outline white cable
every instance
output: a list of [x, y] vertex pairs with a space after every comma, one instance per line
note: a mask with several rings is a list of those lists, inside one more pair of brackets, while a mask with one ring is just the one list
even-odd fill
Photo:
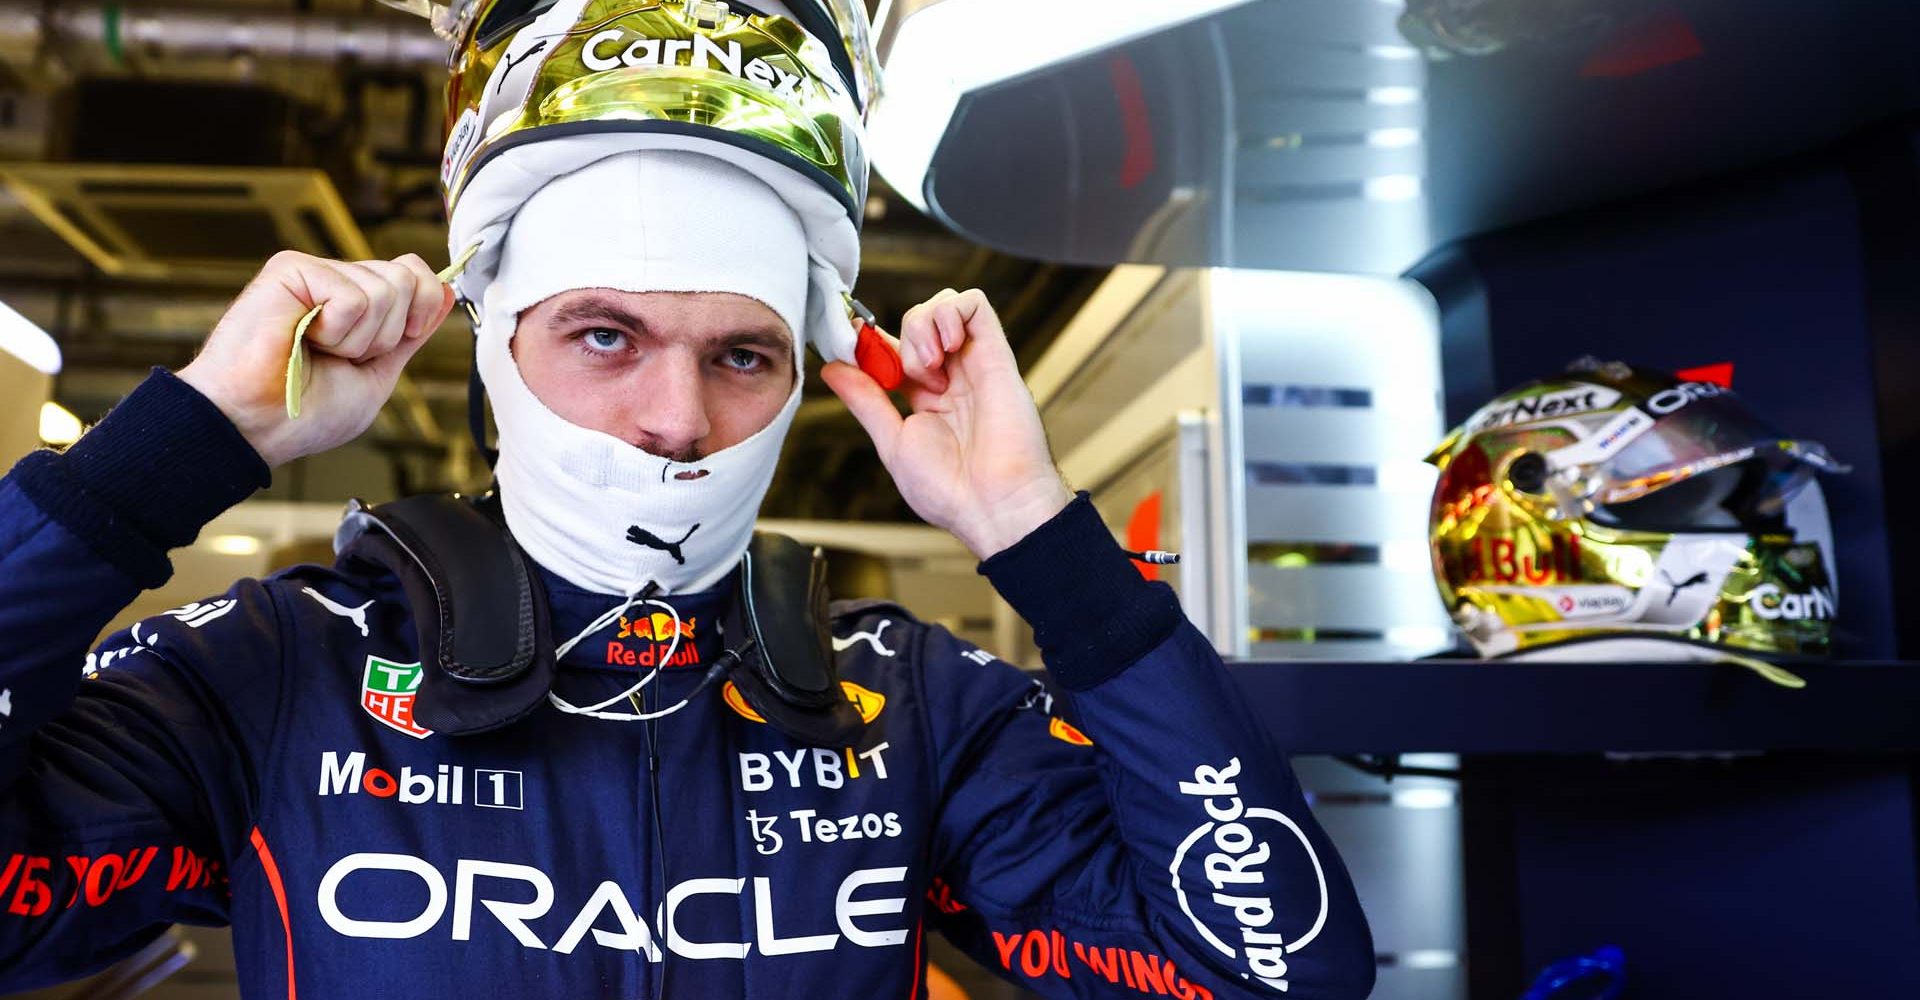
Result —
[[562, 709], [593, 718], [615, 721], [648, 721], [666, 717], [683, 709], [690, 703], [694, 696], [705, 689], [705, 685], [701, 685], [673, 706], [652, 712], [637, 712], [625, 713], [603, 712], [581, 709]]
[[673, 659], [681, 638], [680, 617], [676, 608], [660, 600], [640, 597], [641, 589], [635, 588], [623, 603], [597, 617], [580, 632], [556, 648], [556, 662], [589, 636], [603, 629], [630, 608], [638, 604], [650, 604], [665, 609], [673, 618], [672, 636], [665, 654], [659, 657], [648, 673], [627, 689], [600, 702], [585, 706], [577, 706], [554, 692], [548, 692], [548, 700], [558, 709], [566, 713], [618, 721], [642, 721], [667, 715], [685, 706], [693, 695], [669, 709], [656, 713], [618, 713], [599, 711], [616, 702], [630, 698], [651, 683], [665, 664]]

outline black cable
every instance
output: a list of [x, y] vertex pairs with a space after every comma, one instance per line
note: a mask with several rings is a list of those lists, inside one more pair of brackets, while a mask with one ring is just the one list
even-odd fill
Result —
[[[659, 720], [649, 719], [644, 721], [648, 753], [648, 766], [651, 797], [652, 824], [655, 841], [655, 858], [659, 875], [660, 899], [664, 902], [660, 913], [666, 917], [664, 901], [670, 889], [669, 875], [665, 850], [664, 822], [659, 775], [660, 766], [656, 726]], [[670, 956], [670, 945], [666, 919], [662, 919], [656, 929], [661, 957], [659, 988], [654, 994], [657, 1000], [665, 1000]], [[657, 708], [656, 693], [662, 685], [650, 685], [643, 695], [647, 713]]]
[[[660, 759], [658, 749], [657, 719], [645, 719], [643, 724], [646, 735], [655, 852], [663, 905], [661, 912], [663, 918], [656, 929], [661, 956], [660, 984], [655, 996], [659, 1000], [665, 1000], [670, 956], [669, 937], [664, 901], [670, 887], [665, 845], [664, 822], [660, 784]], [[723, 677], [752, 645], [751, 641], [739, 651], [727, 650], [708, 671], [687, 699], [691, 700]], [[649, 686], [643, 693], [643, 715], [658, 710], [657, 693], [666, 685], [662, 683]]]
[[[660, 786], [660, 761], [656, 726], [660, 718], [642, 719], [647, 743], [647, 757], [655, 854], [663, 905], [660, 911], [662, 917], [656, 930], [656, 945], [661, 953], [659, 989], [655, 994], [656, 1000], [665, 1000], [670, 952], [664, 899], [670, 887], [665, 845], [664, 824]], [[726, 675], [755, 644], [750, 640], [738, 650], [726, 650], [708, 670], [682, 704], [689, 702]], [[657, 710], [657, 692], [666, 685], [662, 683], [648, 686], [643, 692], [636, 707], [643, 716]], [[646, 593], [651, 593], [654, 586], [650, 584]]]

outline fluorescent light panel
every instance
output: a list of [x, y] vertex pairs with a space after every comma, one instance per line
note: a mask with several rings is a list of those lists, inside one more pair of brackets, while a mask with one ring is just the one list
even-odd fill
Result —
[[10, 353], [38, 371], [50, 375], [58, 373], [62, 366], [61, 352], [52, 337], [37, 325], [3, 302], [0, 302], [0, 349]]
[[1368, 145], [1377, 148], [1404, 148], [1416, 145], [1420, 142], [1421, 133], [1420, 129], [1409, 127], [1392, 127], [1370, 130], [1366, 138]]
[[1397, 808], [1410, 809], [1429, 809], [1452, 808], [1457, 802], [1454, 790], [1445, 788], [1414, 788], [1396, 790], [1391, 793], [1393, 805]]
[[1386, 106], [1398, 106], [1414, 104], [1421, 100], [1422, 93], [1420, 88], [1411, 86], [1381, 86], [1368, 88], [1365, 95], [1369, 103]]
[[1421, 177], [1407, 173], [1369, 178], [1363, 182], [1363, 192], [1366, 199], [1380, 201], [1409, 201], [1419, 198], [1422, 188]]

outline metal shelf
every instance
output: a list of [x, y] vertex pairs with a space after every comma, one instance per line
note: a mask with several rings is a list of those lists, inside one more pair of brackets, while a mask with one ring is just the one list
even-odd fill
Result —
[[1710, 754], [1779, 750], [1892, 753], [1920, 751], [1920, 662], [1850, 662], [1798, 664], [1790, 668], [1809, 682], [1800, 690], [1781, 688], [1736, 665], [1690, 663], [1508, 663], [1453, 660], [1391, 663], [1298, 660], [1235, 662], [1229, 666], [1283, 751], [1304, 754], [1430, 752], [1473, 754], [1583, 754], [1587, 753]]

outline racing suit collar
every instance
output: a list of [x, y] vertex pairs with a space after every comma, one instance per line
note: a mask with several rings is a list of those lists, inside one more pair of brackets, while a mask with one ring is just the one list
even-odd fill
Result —
[[[563, 671], [587, 671], [616, 674], [630, 681], [647, 672], [672, 645], [674, 619], [653, 604], [643, 604], [579, 642], [559, 663]], [[734, 573], [730, 573], [709, 590], [660, 598], [679, 613], [679, 640], [663, 673], [699, 673], [724, 650], [717, 626], [734, 597]], [[598, 593], [576, 585], [535, 564], [548, 598], [552, 632], [557, 638], [572, 637], [624, 598]]]

